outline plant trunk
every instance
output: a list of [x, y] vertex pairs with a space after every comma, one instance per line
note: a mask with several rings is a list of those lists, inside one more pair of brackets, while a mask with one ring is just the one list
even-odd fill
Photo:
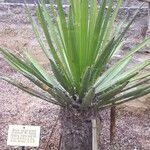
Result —
[[[97, 117], [95, 116], [93, 116], [91, 112], [80, 112], [73, 109], [69, 110], [67, 109], [63, 109], [60, 111], [61, 121], [61, 126], [62, 130], [61, 135], [61, 139], [60, 150], [92, 150], [92, 130], [92, 123], [91, 121], [93, 117]], [[100, 136], [96, 136], [98, 137]], [[99, 138], [95, 138], [97, 139]]]

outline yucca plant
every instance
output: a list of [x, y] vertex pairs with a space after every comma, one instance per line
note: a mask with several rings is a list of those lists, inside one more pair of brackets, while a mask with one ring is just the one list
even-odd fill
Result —
[[[126, 69], [128, 64], [132, 58], [133, 54], [150, 42], [150, 37], [146, 38], [142, 42], [131, 49], [115, 63], [110, 63], [114, 55], [121, 47], [124, 36], [135, 19], [138, 11], [122, 31], [121, 25], [114, 29], [113, 26], [117, 16], [122, 0], [115, 1], [115, 6], [113, 0], [102, 0], [99, 7], [96, 0], [70, 0], [68, 11], [64, 11], [62, 4], [60, 0], [55, 1], [57, 7], [56, 8], [51, 0], [48, 8], [42, 0], [39, 0], [36, 6], [36, 13], [38, 20], [38, 25], [31, 15], [30, 10], [26, 7], [34, 32], [41, 47], [46, 56], [49, 60], [53, 74], [48, 73], [46, 70], [31, 53], [25, 52], [20, 56], [16, 56], [10, 51], [0, 47], [0, 51], [6, 60], [11, 66], [41, 89], [41, 90], [34, 89], [2, 73], [0, 74], [0, 78], [30, 94], [54, 104], [61, 106], [61, 112], [62, 136], [60, 150], [92, 150], [92, 133], [91, 127], [97, 124], [98, 112], [102, 109], [118, 105], [145, 95], [150, 93], [150, 85], [148, 82], [150, 79], [150, 73], [145, 74], [140, 72], [147, 66], [150, 65], [150, 60], [146, 60], [141, 63], [137, 64], [131, 68]], [[44, 38], [39, 29], [39, 25], [42, 27], [45, 38]], [[94, 150], [98, 147], [93, 144]], [[93, 135], [95, 133], [93, 127]], [[45, 39], [48, 41], [45, 43]]]

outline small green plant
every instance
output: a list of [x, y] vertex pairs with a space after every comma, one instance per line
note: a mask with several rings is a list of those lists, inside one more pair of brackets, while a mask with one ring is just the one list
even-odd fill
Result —
[[[127, 70], [125, 69], [132, 58], [134, 54], [150, 42], [150, 37], [146, 38], [142, 42], [131, 49], [118, 61], [111, 65], [109, 63], [116, 52], [121, 49], [123, 39], [130, 26], [136, 18], [137, 12], [128, 24], [123, 31], [118, 26], [114, 31], [113, 28], [114, 22], [117, 16], [120, 7], [122, 3], [122, 0], [117, 0], [115, 8], [112, 8], [114, 0], [102, 0], [99, 8], [96, 0], [69, 0], [69, 9], [66, 16], [60, 0], [56, 0], [57, 10], [56, 12], [52, 1], [50, 0], [50, 10], [51, 14], [50, 16], [49, 11], [43, 1], [39, 0], [36, 6], [36, 13], [39, 24], [43, 30], [48, 46], [43, 41], [43, 39], [38, 27], [31, 15], [30, 11], [27, 7], [27, 11], [32, 24], [33, 30], [43, 51], [50, 62], [53, 75], [49, 74], [42, 66], [32, 54], [28, 52], [24, 52], [24, 57], [18, 57], [11, 52], [1, 47], [0, 51], [8, 63], [15, 69], [40, 88], [42, 91], [30, 88], [17, 80], [13, 79], [2, 73], [0, 74], [0, 78], [10, 83], [24, 91], [32, 95], [57, 105], [62, 106], [67, 113], [72, 112], [75, 116], [77, 112], [81, 118], [85, 116], [90, 112], [92, 113], [87, 117], [93, 116], [100, 110], [109, 107], [115, 106], [123, 103], [132, 100], [150, 93], [150, 85], [148, 84], [150, 73], [145, 74], [140, 72], [147, 66], [150, 65], [150, 60], [146, 60], [138, 64]], [[68, 146], [66, 141], [62, 149], [69, 150]], [[84, 147], [77, 149], [87, 149], [89, 143], [86, 143]], [[75, 149], [72, 141], [72, 150]], [[87, 141], [86, 138], [81, 139]], [[78, 145], [82, 145], [79, 141]]]

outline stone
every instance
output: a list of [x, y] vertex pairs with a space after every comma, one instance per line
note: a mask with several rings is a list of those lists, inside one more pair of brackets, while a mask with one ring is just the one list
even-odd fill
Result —
[[9, 8], [12, 13], [17, 14], [21, 14], [24, 10], [24, 6], [20, 5], [16, 5], [18, 4], [14, 5], [10, 5], [10, 8]]

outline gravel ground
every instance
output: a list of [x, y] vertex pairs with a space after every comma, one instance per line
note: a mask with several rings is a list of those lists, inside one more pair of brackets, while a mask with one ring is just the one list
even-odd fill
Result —
[[[8, 125], [11, 124], [37, 125], [41, 126], [41, 133], [40, 146], [37, 150], [44, 150], [50, 133], [57, 119], [59, 111], [59, 107], [53, 105], [36, 98], [32, 97], [9, 84], [3, 81], [0, 81], [0, 103], [1, 101], [0, 110], [0, 150], [13, 150], [19, 148], [11, 147], [7, 146], [6, 144]], [[140, 100], [128, 103], [124, 105], [118, 107], [117, 116], [117, 130], [116, 134], [115, 147], [113, 148], [109, 146], [109, 110], [106, 110], [100, 113], [103, 119], [103, 126], [101, 138], [101, 150], [113, 150], [111, 149], [119, 150], [149, 150], [150, 148], [150, 100], [150, 96], [146, 96]], [[0, 24], [0, 47], [3, 46], [11, 49], [15, 49], [20, 52], [25, 49], [31, 49], [38, 58], [41, 63], [45, 65], [47, 62], [43, 56], [35, 39], [29, 25], [12, 25]], [[0, 70], [6, 73], [24, 83], [33, 86], [23, 77], [17, 73], [8, 66], [3, 60], [0, 55]], [[59, 122], [58, 124], [52, 138], [49, 143], [53, 149], [57, 150], [57, 148], [59, 141], [59, 135], [60, 127]], [[135, 56], [141, 60], [149, 58], [149, 54], [142, 53]], [[34, 150], [37, 148], [27, 148], [27, 150]]]

